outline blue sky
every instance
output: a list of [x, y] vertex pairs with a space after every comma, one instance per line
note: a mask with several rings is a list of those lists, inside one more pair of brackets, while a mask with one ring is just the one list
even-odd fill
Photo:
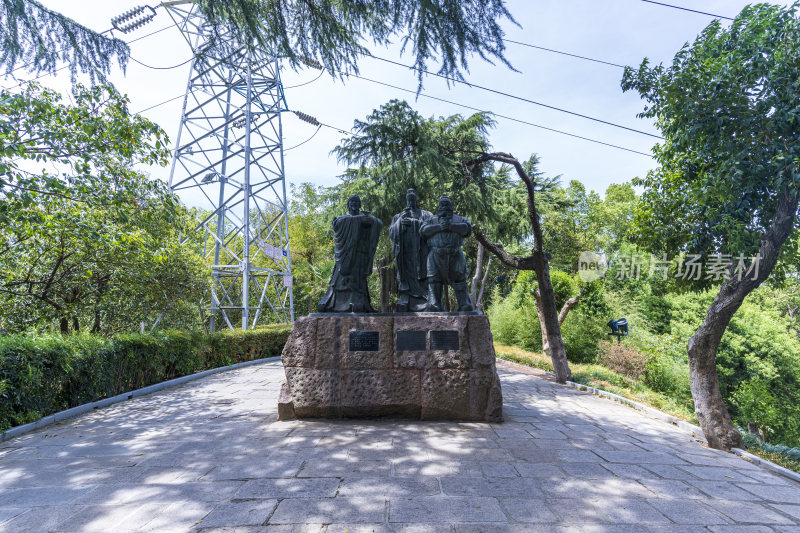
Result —
[[[691, 41], [713, 18], [636, 0], [509, 0], [506, 5], [521, 27], [505, 22], [506, 38], [625, 65], [638, 65], [645, 56], [653, 62], [668, 62], [686, 41]], [[622, 69], [508, 43], [507, 57], [518, 72], [473, 58], [467, 78], [471, 82], [644, 131], [658, 133], [650, 122], [636, 117], [644, 105], [637, 95], [620, 91]], [[561, 175], [564, 181], [577, 180], [601, 194], [610, 183], [620, 183], [645, 174], [655, 165], [651, 158], [561, 135], [499, 118], [490, 138], [494, 150], [509, 152], [522, 159], [536, 152], [541, 158], [540, 169], [549, 175]], [[312, 83], [286, 92], [288, 107], [317, 117], [322, 122], [346, 129], [391, 98], [407, 99], [422, 115], [470, 114], [468, 110], [352, 78], [343, 82], [324, 76]], [[461, 85], [448, 87], [444, 81], [428, 76], [423, 93], [647, 153], [656, 139]], [[130, 61], [126, 75], [116, 71], [111, 77], [118, 89], [129, 95], [133, 112], [183, 94], [190, 65], [168, 70], [151, 70]], [[344, 169], [330, 153], [342, 135], [324, 127], [311, 141], [285, 154], [285, 167], [288, 181], [332, 185]], [[156, 68], [176, 65], [190, 58], [190, 51], [175, 27], [131, 44], [132, 57]], [[128, 1], [92, 0], [43, 0], [44, 4], [100, 32], [110, 27], [110, 18], [137, 5]], [[417, 88], [416, 72], [366, 57], [360, 62], [361, 75], [412, 90]], [[732, 18], [749, 2], [737, 0], [671, 0], [667, 2]], [[175, 138], [180, 120], [181, 98], [143, 113]], [[284, 116], [285, 147], [295, 146], [313, 134], [315, 128], [287, 112]], [[161, 9], [149, 25], [122, 37], [128, 41], [169, 25], [172, 19]], [[283, 71], [283, 84], [288, 87], [314, 79], [319, 72], [311, 69], [297, 72]], [[401, 57], [397, 45], [387, 49], [373, 48], [373, 54], [410, 64], [410, 56]], [[69, 86], [68, 76], [41, 78], [43, 83], [67, 91]], [[151, 176], [166, 180], [168, 168], [150, 168]]]

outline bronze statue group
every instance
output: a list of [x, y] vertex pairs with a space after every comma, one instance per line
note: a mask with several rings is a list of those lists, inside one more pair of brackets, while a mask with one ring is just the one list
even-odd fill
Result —
[[[466, 259], [461, 249], [464, 239], [471, 234], [472, 226], [468, 219], [454, 213], [451, 199], [444, 195], [439, 201], [435, 214], [418, 207], [415, 189], [408, 189], [406, 196], [406, 208], [394, 216], [388, 230], [397, 267], [398, 291], [397, 312], [443, 312], [442, 293], [444, 284], [453, 287], [458, 304], [457, 312], [468, 312], [473, 310], [467, 289], [467, 270]], [[348, 201], [348, 214], [337, 217], [333, 220], [335, 263], [328, 290], [318, 305], [318, 313], [366, 313], [375, 312], [370, 303], [367, 279], [371, 272], [382, 224], [380, 220], [361, 210], [360, 196], [352, 195]]]

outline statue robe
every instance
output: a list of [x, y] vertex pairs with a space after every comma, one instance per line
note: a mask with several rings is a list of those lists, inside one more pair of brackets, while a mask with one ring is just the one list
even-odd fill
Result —
[[382, 224], [380, 220], [366, 213], [355, 215], [345, 215], [337, 217], [333, 221], [335, 252], [335, 264], [328, 290], [318, 305], [318, 312], [375, 312], [370, 303], [367, 279], [372, 271], [374, 257]]
[[[408, 208], [393, 217], [389, 230], [389, 235], [393, 245], [393, 253], [396, 261], [399, 299], [399, 306], [402, 310], [415, 311], [424, 310], [426, 304], [427, 286], [427, 265], [428, 247], [426, 241], [421, 237], [420, 230], [423, 223], [434, 215], [429, 212], [418, 208], [414, 209]], [[408, 224], [403, 224], [404, 219]]]

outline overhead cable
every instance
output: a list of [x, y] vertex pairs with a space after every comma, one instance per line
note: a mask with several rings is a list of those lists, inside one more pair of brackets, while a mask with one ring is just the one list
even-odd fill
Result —
[[680, 6], [665, 3], [652, 0], [640, 0], [647, 3], [648, 3], [676, 9], [695, 13], [710, 16], [716, 18], [724, 19], [729, 20], [734, 20], [734, 18], [729, 17], [692, 9]]
[[[571, 133], [512, 117], [481, 109], [457, 102], [429, 95], [421, 91], [418, 95], [434, 100], [454, 105], [475, 111], [482, 112], [487, 112], [497, 117], [542, 129], [575, 138], [641, 155], [652, 157], [652, 155], [644, 152], [594, 139]], [[400, 87], [376, 80], [370, 79], [359, 75], [351, 74], [351, 76], [370, 82], [378, 84], [408, 93], [417, 94], [417, 91]]]
[[417, 67], [373, 55], [369, 57], [392, 64], [404, 67], [430, 75], [442, 78], [454, 83], [459, 83], [510, 98], [571, 115], [636, 133], [663, 140], [664, 138], [658, 135], [626, 126], [602, 119], [576, 112], [509, 93], [484, 86], [472, 83]]

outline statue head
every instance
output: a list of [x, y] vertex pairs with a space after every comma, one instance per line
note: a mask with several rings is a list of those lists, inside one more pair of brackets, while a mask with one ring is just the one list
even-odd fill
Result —
[[454, 212], [451, 200], [448, 196], [443, 196], [440, 200], [438, 206], [436, 214], [442, 217], [452, 217]]
[[406, 197], [406, 202], [407, 208], [413, 209], [417, 209], [417, 197], [415, 189], [411, 188], [407, 190]]
[[361, 201], [359, 195], [354, 194], [349, 197], [347, 204], [349, 214], [354, 216], [360, 214], [361, 205]]

